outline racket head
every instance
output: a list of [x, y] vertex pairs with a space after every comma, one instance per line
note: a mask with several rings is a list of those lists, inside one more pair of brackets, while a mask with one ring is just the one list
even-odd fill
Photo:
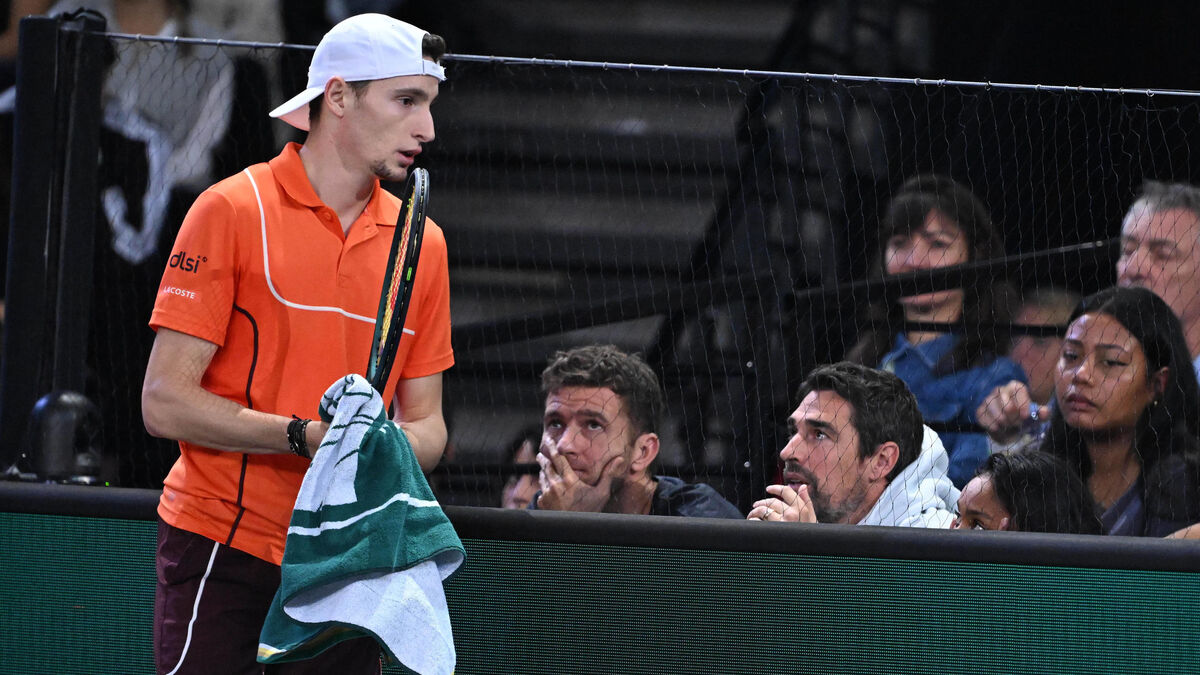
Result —
[[414, 168], [410, 172], [403, 194], [403, 199], [385, 270], [367, 369], [367, 379], [374, 388], [382, 394], [386, 386], [402, 335], [415, 278], [425, 223], [425, 216], [429, 190], [428, 171], [422, 168]]

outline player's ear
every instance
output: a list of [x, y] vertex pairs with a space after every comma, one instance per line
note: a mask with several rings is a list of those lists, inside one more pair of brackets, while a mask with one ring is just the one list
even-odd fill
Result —
[[323, 105], [335, 115], [340, 118], [344, 116], [346, 109], [349, 104], [350, 88], [347, 82], [340, 77], [333, 77], [326, 84], [323, 96]]
[[879, 445], [874, 455], [867, 459], [868, 478], [871, 482], [885, 479], [898, 462], [899, 456], [899, 446], [891, 440]]
[[633, 451], [630, 463], [630, 472], [639, 473], [646, 471], [656, 458], [659, 451], [659, 437], [654, 433], [643, 433], [636, 438], [633, 445]]

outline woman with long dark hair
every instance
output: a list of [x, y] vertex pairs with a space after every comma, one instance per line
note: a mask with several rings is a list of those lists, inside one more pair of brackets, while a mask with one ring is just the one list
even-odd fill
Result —
[[[993, 388], [1013, 380], [1026, 381], [1020, 366], [1004, 356], [1009, 335], [1000, 325], [1009, 322], [1011, 289], [1001, 280], [900, 298], [895, 302], [870, 307], [868, 318], [871, 324], [848, 354], [846, 359], [896, 373], [912, 391], [927, 422], [976, 424], [975, 410]], [[938, 268], [1002, 256], [1004, 247], [985, 206], [968, 189], [947, 177], [923, 174], [906, 181], [892, 199], [880, 224], [876, 277]], [[957, 487], [964, 486], [988, 454], [987, 438], [981, 433], [940, 433], [950, 457], [949, 475]], [[902, 329], [906, 321], [958, 325], [955, 333]]]
[[1101, 510], [1105, 533], [1136, 536], [1164, 536], [1200, 518], [1195, 500], [1197, 431], [1200, 426], [1200, 390], [1179, 320], [1167, 304], [1150, 290], [1133, 287], [1107, 289], [1085, 298], [1073, 312], [1057, 366], [1055, 402], [1041, 449], [1061, 458], [1078, 471]]

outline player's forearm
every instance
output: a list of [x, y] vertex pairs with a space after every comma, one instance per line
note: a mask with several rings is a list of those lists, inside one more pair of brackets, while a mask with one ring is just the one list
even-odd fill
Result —
[[[257, 454], [291, 452], [287, 436], [287, 428], [291, 418], [252, 410], [200, 388], [183, 387], [147, 382], [143, 390], [142, 404], [145, 426], [151, 435], [172, 439], [219, 450]], [[309, 424], [307, 435], [310, 452], [315, 452], [323, 435], [323, 423], [317, 421]]]
[[400, 424], [408, 437], [420, 466], [427, 473], [433, 470], [441, 459], [447, 442], [447, 432], [442, 409], [442, 374], [438, 373], [418, 378], [402, 379], [398, 382], [394, 402], [394, 421]]
[[435, 413], [419, 419], [407, 420], [401, 423], [421, 467], [424, 472], [428, 473], [434, 469], [441, 460], [448, 438], [448, 434], [444, 420], [440, 413]]

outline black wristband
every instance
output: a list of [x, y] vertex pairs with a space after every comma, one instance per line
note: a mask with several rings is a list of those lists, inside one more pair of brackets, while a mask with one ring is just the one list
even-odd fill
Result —
[[293, 415], [293, 419], [289, 424], [287, 428], [287, 434], [290, 450], [294, 454], [307, 459], [311, 459], [311, 454], [308, 448], [306, 434], [306, 427], [311, 420], [299, 418]]

